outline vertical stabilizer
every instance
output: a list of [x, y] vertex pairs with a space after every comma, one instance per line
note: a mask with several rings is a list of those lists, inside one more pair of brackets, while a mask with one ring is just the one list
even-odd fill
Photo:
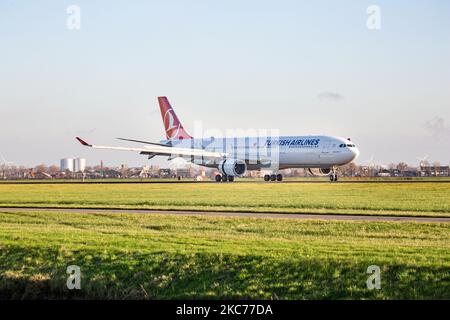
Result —
[[162, 118], [166, 134], [166, 138], [170, 140], [193, 139], [186, 131], [178, 118], [175, 113], [167, 98], [168, 97], [158, 97], [159, 104]]

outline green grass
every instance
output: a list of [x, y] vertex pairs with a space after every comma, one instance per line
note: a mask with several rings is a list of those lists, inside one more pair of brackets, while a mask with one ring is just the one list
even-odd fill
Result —
[[[130, 214], [74, 214], [47, 212], [8, 213], [0, 211], [0, 299], [65, 298], [140, 299], [205, 298], [298, 299], [422, 299], [427, 298], [450, 299], [450, 226], [438, 223], [312, 221], [281, 219], [241, 218]], [[66, 290], [66, 267], [74, 264], [80, 266], [82, 274], [81, 290], [75, 292]], [[367, 267], [371, 265], [378, 265], [381, 269], [381, 290], [367, 290]]]
[[[75, 179], [29, 179], [7, 180], [0, 180], [0, 184], [40, 184], [44, 183], [49, 184], [86, 183], [135, 183], [156, 183], [191, 182], [195, 182], [195, 178], [183, 178], [179, 180], [176, 178], [146, 178], [142, 179], [138, 178], [110, 178], [88, 179], [83, 180], [73, 178]], [[450, 177], [442, 176], [440, 177], [340, 177], [338, 181], [362, 181], [366, 182], [369, 181], [378, 182], [376, 181], [389, 182], [396, 181], [400, 182], [411, 181], [415, 182], [419, 181], [432, 182], [450, 182]], [[283, 180], [288, 181], [307, 182], [316, 181], [327, 182], [329, 177], [311, 176], [305, 177], [284, 177]], [[244, 178], [235, 178], [235, 182], [249, 182], [262, 181], [262, 178], [242, 177]], [[210, 182], [215, 182], [207, 178], [205, 181]]]
[[287, 183], [181, 184], [47, 184], [34, 185], [24, 184], [0, 185], [0, 207], [43, 207], [66, 208], [113, 208], [136, 209], [185, 210], [271, 212], [298, 213], [325, 213], [346, 214], [435, 216], [450, 217], [450, 183], [427, 183], [394, 183], [332, 184]]

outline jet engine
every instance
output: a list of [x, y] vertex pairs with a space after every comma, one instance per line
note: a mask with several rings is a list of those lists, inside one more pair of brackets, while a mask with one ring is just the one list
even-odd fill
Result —
[[331, 168], [309, 168], [308, 171], [309, 171], [311, 175], [316, 176], [326, 176], [330, 174], [331, 170]]
[[247, 168], [247, 166], [245, 162], [241, 160], [235, 159], [225, 159], [227, 160], [222, 160], [219, 164], [218, 168], [222, 175], [235, 176], [241, 176], [246, 172]]

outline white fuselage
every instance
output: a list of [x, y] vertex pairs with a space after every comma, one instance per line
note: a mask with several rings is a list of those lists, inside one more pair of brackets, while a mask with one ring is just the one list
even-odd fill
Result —
[[[259, 170], [276, 165], [280, 170], [290, 168], [329, 168], [344, 165], [351, 162], [359, 156], [359, 151], [352, 141], [344, 138], [332, 136], [282, 136], [280, 137], [261, 137], [209, 138], [197, 139], [175, 140], [171, 141], [172, 146], [177, 147], [203, 149], [206, 151], [227, 153], [227, 158], [246, 160], [248, 170]], [[218, 160], [192, 158], [188, 157], [186, 160], [208, 167], [218, 167]], [[166, 140], [161, 143], [169, 142]]]

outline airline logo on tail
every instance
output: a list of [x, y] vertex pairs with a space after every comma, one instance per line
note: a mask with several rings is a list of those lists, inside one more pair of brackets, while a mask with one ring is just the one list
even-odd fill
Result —
[[168, 140], [179, 139], [190, 139], [192, 138], [186, 131], [179, 120], [174, 111], [167, 98], [165, 97], [158, 97], [159, 104], [162, 118], [166, 133], [166, 137]]

